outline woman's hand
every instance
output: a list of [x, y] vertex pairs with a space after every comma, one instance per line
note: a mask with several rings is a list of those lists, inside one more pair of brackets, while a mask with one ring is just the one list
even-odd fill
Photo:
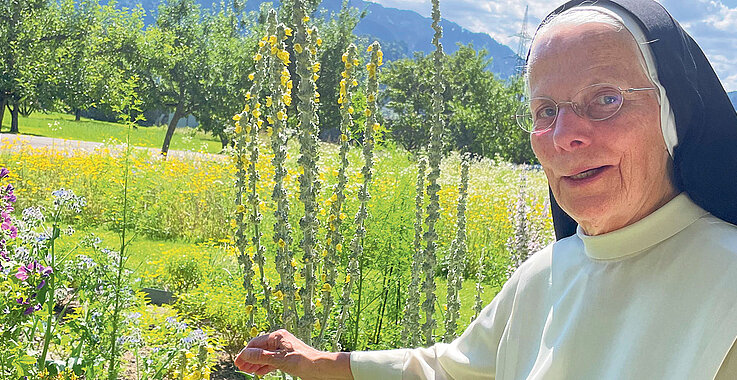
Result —
[[335, 353], [319, 351], [307, 345], [286, 330], [279, 330], [272, 333], [253, 338], [239, 354], [235, 360], [235, 366], [242, 371], [255, 374], [260, 376], [275, 370], [281, 370], [292, 375], [306, 380], [313, 379], [353, 379], [350, 369], [350, 353]]

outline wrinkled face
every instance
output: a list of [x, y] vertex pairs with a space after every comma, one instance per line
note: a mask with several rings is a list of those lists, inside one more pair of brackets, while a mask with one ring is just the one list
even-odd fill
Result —
[[[552, 129], [545, 133], [531, 136], [532, 147], [544, 169], [554, 196], [560, 205], [583, 229], [589, 235], [597, 235], [618, 229], [638, 221], [672, 199], [677, 193], [671, 180], [669, 158], [660, 127], [660, 116], [657, 91], [643, 91], [626, 94], [622, 107], [616, 115], [604, 121], [592, 121], [577, 115], [569, 105], [561, 105]], [[639, 60], [641, 56], [633, 38], [626, 30], [616, 31], [610, 25], [590, 23], [576, 26], [556, 26], [536, 38], [531, 49], [529, 78], [531, 97], [547, 97], [559, 102], [569, 101], [582, 88], [599, 83], [611, 83], [623, 89], [654, 87], [644, 72]]]

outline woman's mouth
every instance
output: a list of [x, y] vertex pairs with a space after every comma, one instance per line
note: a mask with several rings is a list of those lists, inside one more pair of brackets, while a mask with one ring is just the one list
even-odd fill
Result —
[[569, 176], [564, 176], [565, 179], [571, 182], [577, 183], [586, 182], [585, 180], [594, 179], [592, 178], [596, 177], [611, 166], [606, 165], [608, 166], [604, 166], [588, 169], [573, 175]]

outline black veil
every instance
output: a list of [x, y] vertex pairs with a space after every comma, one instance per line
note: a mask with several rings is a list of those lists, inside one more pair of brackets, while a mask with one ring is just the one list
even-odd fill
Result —
[[[613, 4], [626, 11], [636, 19], [650, 44], [655, 61], [660, 82], [665, 89], [675, 117], [678, 142], [673, 151], [675, 186], [681, 191], [686, 192], [695, 203], [718, 218], [737, 225], [737, 114], [717, 76], [701, 49], [695, 42], [660, 4], [652, 0], [571, 0], [550, 14], [548, 18], [578, 5]], [[551, 192], [551, 207], [556, 236], [558, 240], [575, 234], [577, 223], [561, 209]]]

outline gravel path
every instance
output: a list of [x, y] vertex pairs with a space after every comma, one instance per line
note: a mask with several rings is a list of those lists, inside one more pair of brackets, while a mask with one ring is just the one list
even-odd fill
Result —
[[[0, 133], [0, 147], [14, 149], [19, 149], [25, 145], [35, 148], [43, 148], [71, 153], [78, 152], [85, 152], [92, 153], [96, 151], [107, 147], [114, 151], [122, 151], [124, 146], [122, 144], [116, 145], [112, 145], [96, 142], [73, 140], [27, 135], [20, 135], [5, 133]], [[219, 160], [228, 157], [220, 154], [202, 153], [190, 151], [173, 150], [169, 150], [168, 157], [191, 159], [206, 159]], [[152, 155], [160, 155], [160, 149], [156, 148], [136, 147], [136, 149], [147, 150]]]

